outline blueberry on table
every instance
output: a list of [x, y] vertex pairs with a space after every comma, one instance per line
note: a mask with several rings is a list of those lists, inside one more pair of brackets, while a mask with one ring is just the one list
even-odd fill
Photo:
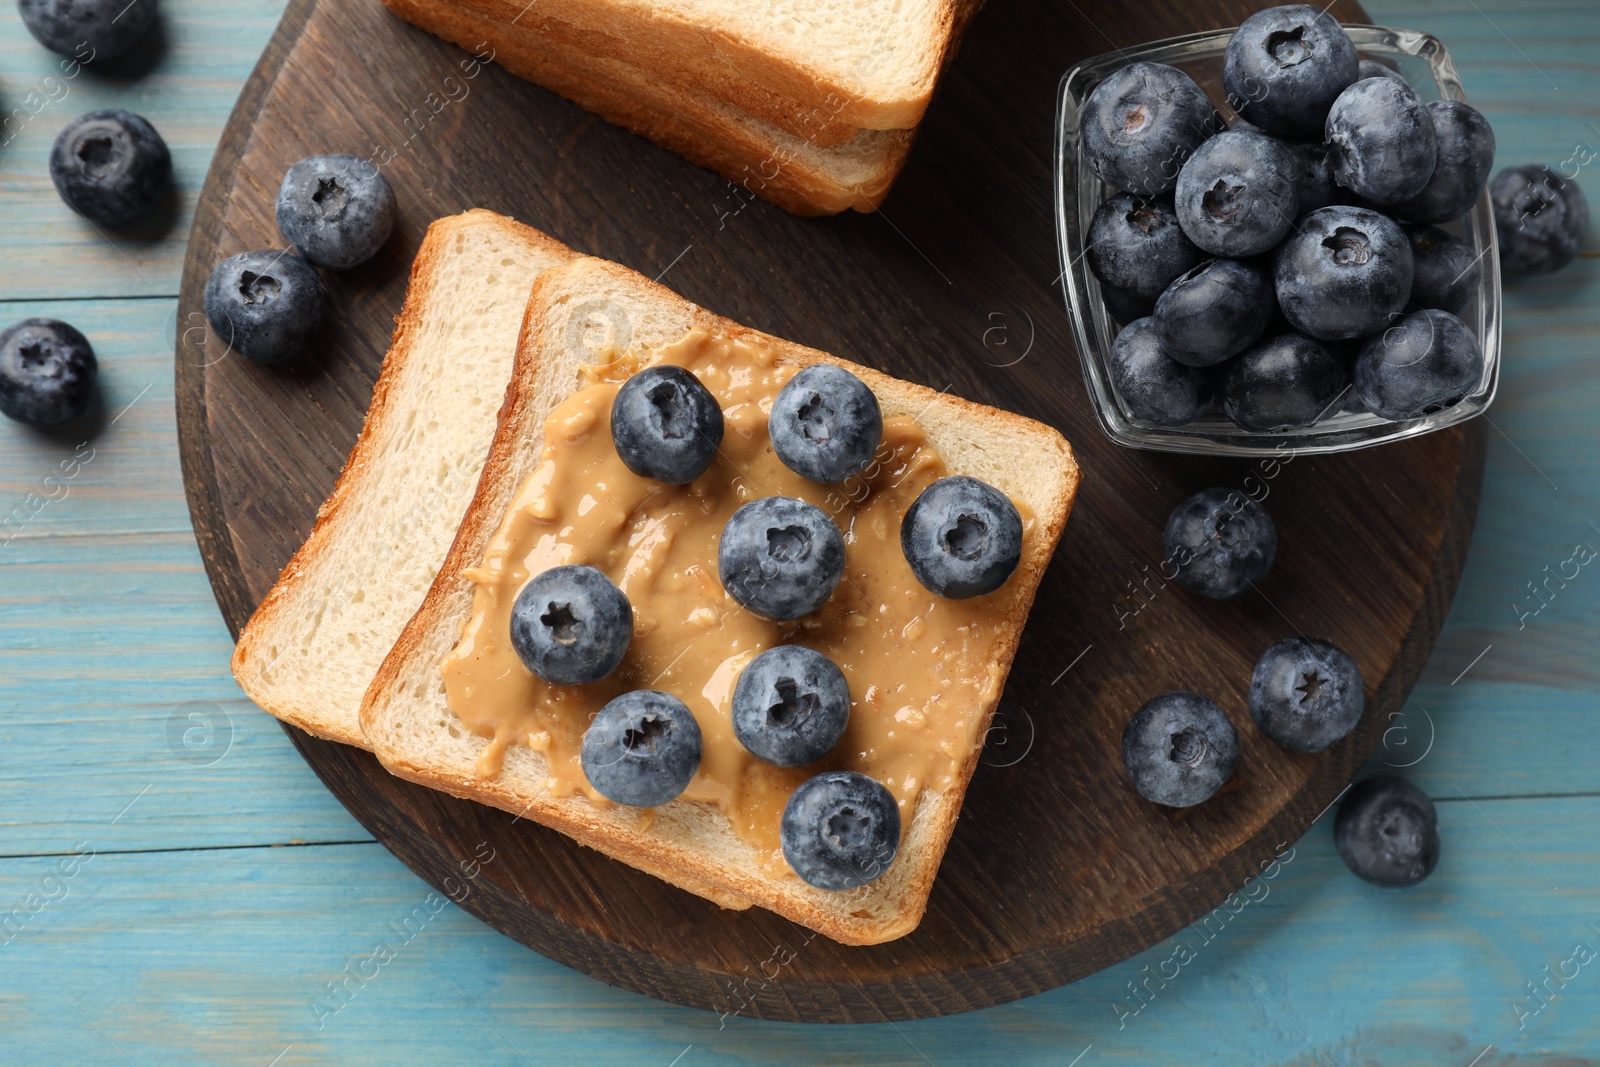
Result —
[[334, 269], [348, 269], [372, 258], [388, 239], [395, 221], [396, 199], [393, 190], [374, 164], [350, 153], [310, 156], [294, 164], [285, 174], [276, 199], [276, 222], [283, 236], [310, 263]]
[[510, 642], [525, 667], [541, 679], [555, 685], [577, 685], [597, 681], [611, 674], [619, 665], [631, 641], [634, 620], [631, 605], [625, 594], [600, 570], [587, 565], [563, 565], [547, 569], [532, 577], [520, 590], [512, 606], [509, 624]]
[[1203, 90], [1186, 74], [1174, 67], [1138, 61], [1109, 74], [1091, 93], [1080, 118], [1082, 145], [1090, 170], [1104, 182], [1120, 190], [1149, 197], [1172, 190], [1187, 156], [1215, 130], [1215, 111]]
[[580, 751], [581, 766], [591, 786], [610, 801], [635, 807], [654, 807], [670, 802], [682, 793], [698, 771], [702, 756], [702, 733], [692, 713], [682, 701], [667, 693], [653, 690], [635, 690], [616, 697], [601, 708], [584, 734]]
[[1223, 82], [1230, 102], [1244, 119], [1273, 136], [1296, 137], [1319, 133], [1332, 102], [1359, 76], [1359, 62], [1355, 48], [1337, 20], [1314, 6], [1286, 5], [1264, 9], [1247, 18], [1230, 38], [1224, 59]]
[[1420, 309], [1367, 343], [1356, 361], [1353, 374], [1355, 389], [1367, 410], [1387, 420], [1402, 421], [1436, 413], [1459, 402], [1478, 383], [1484, 364], [1483, 349], [1469, 328], [1455, 315], [1436, 309]]
[[1340, 94], [1328, 114], [1325, 131], [1336, 182], [1364, 199], [1379, 205], [1399, 205], [1422, 193], [1435, 172], [1438, 152], [1433, 116], [1408, 84], [1391, 79], [1371, 78], [1355, 82]]
[[1231, 598], [1266, 576], [1275, 558], [1277, 545], [1276, 525], [1260, 503], [1237, 491], [1211, 487], [1182, 501], [1169, 516], [1163, 535], [1164, 558], [1174, 568], [1176, 580], [1194, 593], [1216, 599]]
[[113, 109], [86, 113], [69, 122], [54, 142], [49, 161], [50, 178], [62, 200], [92, 222], [112, 228], [126, 228], [140, 221], [157, 206], [171, 186], [171, 157], [166, 143], [146, 119], [127, 110]]
[[1307, 427], [1335, 412], [1341, 395], [1350, 387], [1350, 375], [1346, 364], [1319, 342], [1290, 331], [1273, 337], [1245, 351], [1226, 367], [1220, 391], [1222, 408], [1227, 417], [1248, 432], [1282, 432]]
[[1418, 223], [1442, 223], [1452, 221], [1467, 213], [1482, 192], [1492, 167], [1496, 144], [1492, 128], [1482, 114], [1467, 104], [1457, 101], [1432, 101], [1425, 106], [1435, 133], [1437, 157], [1433, 174], [1421, 191], [1413, 197], [1393, 206], [1391, 212], [1396, 218]]
[[1404, 309], [1411, 292], [1415, 264], [1410, 244], [1401, 228], [1387, 217], [1369, 209], [1347, 206], [1331, 206], [1306, 214], [1276, 252], [1273, 266], [1276, 297], [1286, 319], [1298, 331], [1319, 340], [1347, 340], [1379, 331]]
[[1248, 692], [1249, 713], [1262, 732], [1288, 750], [1317, 753], [1350, 733], [1358, 723], [1364, 710], [1363, 682], [1358, 667], [1349, 655], [1325, 640], [1297, 637], [1275, 643], [1262, 654], [1255, 665]]
[[1276, 308], [1270, 278], [1256, 265], [1236, 260], [1213, 258], [1174, 280], [1158, 299], [1153, 316], [1156, 334], [1167, 356], [1190, 367], [1207, 367], [1222, 363], [1256, 342], [1266, 329]]
[[743, 505], [730, 517], [720, 536], [718, 548], [718, 571], [725, 590], [742, 606], [758, 615], [777, 620], [791, 620], [817, 610], [828, 600], [844, 574], [845, 554], [843, 535], [830, 517], [813, 504], [794, 498], [771, 495]]
[[1186, 365], [1172, 358], [1161, 341], [1152, 318], [1142, 318], [1124, 327], [1113, 343], [1108, 356], [1108, 370], [1117, 397], [1135, 418], [1163, 426], [1180, 426], [1192, 421], [1203, 412], [1211, 400], [1214, 388], [1214, 376], [1209, 370]]
[[1005, 583], [1019, 564], [1023, 532], [1020, 514], [1009, 498], [991, 485], [966, 475], [941, 478], [925, 488], [906, 512], [900, 530], [901, 549], [915, 577], [927, 589], [945, 598], [962, 599], [993, 592]]
[[1521, 275], [1547, 273], [1563, 268], [1575, 258], [1584, 240], [1589, 214], [1586, 196], [1575, 180], [1562, 177], [1544, 165], [1528, 165], [1503, 169], [1494, 178], [1490, 188], [1502, 269], [1506, 274]]
[[1396, 69], [1380, 61], [1368, 59], [1360, 59], [1358, 66], [1358, 80], [1363, 80], [1369, 78], [1387, 78], [1409, 84], [1403, 75]]
[[263, 250], [237, 254], [221, 262], [213, 271], [204, 290], [203, 304], [206, 316], [220, 340], [256, 362], [277, 363], [299, 354], [322, 321], [326, 295], [319, 276], [305, 261], [287, 251]]
[[97, 362], [88, 340], [70, 324], [49, 318], [28, 318], [13, 324], [0, 333], [0, 412], [15, 420], [38, 425], [53, 425], [68, 421], [83, 412], [91, 401], [97, 376]]
[[768, 431], [775, 453], [784, 465], [811, 481], [827, 484], [840, 482], [870, 466], [881, 439], [883, 422], [880, 406], [871, 389], [852, 373], [836, 365], [821, 363], [800, 370], [780, 391], [769, 414]]
[[902, 822], [895, 798], [882, 784], [863, 774], [850, 771], [833, 771], [816, 775], [797, 788], [785, 806], [780, 820], [780, 840], [786, 861], [803, 881], [818, 888], [837, 892], [869, 883], [881, 875], [896, 858]]
[[1120, 290], [1132, 298], [1154, 301], [1172, 280], [1198, 264], [1204, 256], [1182, 231], [1170, 196], [1145, 199], [1121, 193], [1102, 202], [1091, 219], [1085, 256], [1092, 271], [1106, 285]]
[[731, 697], [732, 728], [739, 742], [756, 757], [775, 766], [796, 767], [819, 760], [836, 746], [848, 724], [851, 699], [847, 681], [838, 666], [824, 654], [800, 645], [780, 645], [760, 653], [741, 671]]
[[1364, 780], [1351, 787], [1341, 803], [1333, 827], [1338, 853], [1352, 872], [1365, 880], [1381, 886], [1399, 888], [1415, 885], [1426, 879], [1438, 864], [1441, 846], [1436, 809], [1432, 800], [1412, 783], [1392, 776]]
[[1457, 314], [1467, 305], [1478, 288], [1481, 272], [1481, 259], [1464, 240], [1434, 226], [1408, 226], [1405, 230], [1413, 252], [1414, 268], [1411, 303], [1420, 308], [1433, 308]]
[[1238, 755], [1238, 733], [1222, 711], [1212, 700], [1198, 694], [1180, 691], [1163, 694], [1144, 704], [1128, 722], [1121, 741], [1125, 770], [1136, 791], [1148, 801], [1173, 807], [1189, 807], [1209, 799], [1234, 773]]
[[673, 364], [647, 368], [635, 374], [619, 389], [611, 408], [610, 429], [615, 449], [624, 465], [636, 475], [670, 484], [687, 484], [704, 473], [714, 458], [724, 436], [724, 416], [715, 396], [688, 370]]
[[145, 33], [157, 16], [157, 0], [18, 0], [19, 12], [26, 27], [41, 44], [57, 53], [82, 62], [112, 58], [129, 50]]
[[1320, 141], [1308, 142], [1283, 142], [1297, 163], [1296, 182], [1299, 214], [1304, 214], [1319, 208], [1344, 202], [1347, 194], [1336, 182], [1333, 171], [1333, 163], [1328, 147]]
[[1184, 234], [1197, 246], [1218, 256], [1241, 257], [1266, 252], [1281, 241], [1299, 214], [1297, 185], [1301, 167], [1293, 154], [1280, 142], [1264, 135], [1229, 130], [1207, 141], [1194, 152], [1180, 174], [1176, 192], [1176, 212]]

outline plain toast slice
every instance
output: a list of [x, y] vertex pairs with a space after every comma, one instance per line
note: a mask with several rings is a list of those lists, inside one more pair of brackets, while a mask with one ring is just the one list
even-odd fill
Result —
[[[1080, 475], [1070, 448], [1058, 432], [1037, 422], [898, 380], [814, 350], [763, 335], [699, 308], [626, 268], [586, 257], [544, 275], [534, 287], [508, 399], [479, 487], [439, 576], [381, 668], [362, 706], [362, 724], [373, 750], [388, 769], [404, 778], [512, 811], [558, 829], [590, 847], [722, 904], [758, 904], [846, 944], [872, 944], [903, 936], [918, 925], [1033, 598], [1073, 502]], [[625, 351], [642, 353], [674, 343], [694, 328], [773, 347], [780, 362], [802, 366], [825, 360], [847, 367], [874, 390], [886, 417], [911, 416], [950, 471], [985, 479], [1025, 505], [1035, 518], [1020, 565], [1008, 583], [988, 680], [976, 718], [975, 742], [948, 791], [923, 790], [908, 822], [900, 854], [884, 875], [862, 888], [839, 894], [813, 888], [787, 872], [768, 873], [757, 850], [736, 835], [727, 817], [714, 807], [681, 798], [651, 811], [593, 805], [584, 796], [555, 796], [546, 757], [520, 743], [508, 748], [498, 776], [479, 775], [478, 762], [489, 741], [467, 729], [448, 704], [440, 669], [474, 610], [474, 582], [467, 572], [480, 565], [513, 500], [540, 462], [546, 417], [580, 385], [580, 366]]]
[[404, 304], [358, 440], [310, 535], [285, 568], [241, 634], [231, 664], [240, 687], [264, 710], [315, 735], [365, 748], [357, 716], [363, 695], [405, 623], [421, 604], [467, 508], [489, 447], [508, 381], [530, 289], [539, 273], [574, 258], [573, 251], [547, 235], [491, 211], [473, 210], [432, 223], [414, 261]]

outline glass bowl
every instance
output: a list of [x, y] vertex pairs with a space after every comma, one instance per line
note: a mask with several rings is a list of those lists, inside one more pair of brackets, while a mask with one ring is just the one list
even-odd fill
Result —
[[[1110, 378], [1108, 354], [1118, 331], [1101, 298], [1100, 283], [1086, 265], [1084, 241], [1095, 209], [1117, 190], [1101, 182], [1086, 165], [1079, 133], [1079, 116], [1091, 90], [1110, 73], [1137, 60], [1167, 64], [1186, 72], [1206, 91], [1225, 118], [1234, 116], [1222, 101], [1221, 70], [1231, 29], [1173, 38], [1096, 57], [1074, 67], [1061, 81], [1058, 105], [1055, 196], [1062, 285], [1088, 390], [1102, 428], [1114, 442], [1129, 447], [1186, 453], [1243, 456], [1276, 455], [1287, 449], [1308, 454], [1341, 452], [1409, 438], [1460, 423], [1487, 409], [1495, 394], [1499, 370], [1501, 293], [1495, 232], [1487, 190], [1464, 219], [1442, 227], [1469, 242], [1481, 267], [1479, 288], [1460, 317], [1484, 346], [1484, 368], [1477, 386], [1459, 403], [1431, 415], [1403, 422], [1391, 422], [1364, 411], [1340, 411], [1305, 429], [1279, 433], [1251, 433], [1238, 428], [1215, 406], [1184, 427], [1165, 427], [1134, 417], [1117, 397]], [[1433, 36], [1413, 31], [1347, 24], [1345, 28], [1361, 56], [1391, 60], [1424, 100], [1466, 100], [1446, 47]]]

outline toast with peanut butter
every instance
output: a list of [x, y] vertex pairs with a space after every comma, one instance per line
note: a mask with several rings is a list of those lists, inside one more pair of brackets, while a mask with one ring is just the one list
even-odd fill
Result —
[[[1071, 508], [1080, 476], [1069, 445], [1054, 428], [951, 396], [737, 325], [616, 264], [584, 257], [543, 274], [533, 287], [504, 410], [473, 501], [442, 569], [365, 695], [360, 724], [387, 769], [413, 781], [512, 811], [725, 907], [762, 906], [846, 944], [871, 944], [902, 937], [919, 923], [1037, 588]], [[783, 623], [748, 610], [719, 581], [718, 543], [732, 512], [753, 499], [796, 498], [826, 513], [844, 536], [843, 576], [821, 606]], [[532, 577], [569, 563], [598, 568], [625, 593], [632, 610], [632, 641], [611, 674], [586, 684], [554, 685], [525, 667], [509, 635], [514, 601]], [[920, 584], [901, 548], [901, 520], [926, 488], [950, 474], [979, 479], [1006, 495], [1021, 519], [1021, 547], [1015, 568], [996, 590], [960, 599], [942, 597]], [[849, 687], [849, 722], [830, 752], [806, 766], [778, 766], [755, 757], [734, 735], [729, 704], [741, 673], [757, 654], [782, 644], [806, 646], [837, 663]], [[898, 807], [901, 834], [892, 860], [863, 884], [832, 891], [803, 881], [787, 864], [778, 823], [789, 797], [821, 771], [858, 771], [884, 786]], [[652, 808], [609, 801], [584, 772], [585, 734], [600, 707], [638, 690], [660, 691], [684, 702], [698, 726], [702, 757], [682, 793]], [[882, 432], [871, 463], [837, 484], [812, 482], [778, 460], [767, 429], [773, 398], [796, 373], [821, 362], [843, 367], [865, 384], [881, 408]], [[726, 427], [705, 471], [682, 485], [635, 475], [620, 459], [609, 430], [613, 398], [636, 372], [665, 365], [689, 371], [717, 401]]]
[[415, 259], [401, 315], [372, 397], [362, 431], [331, 494], [320, 508], [312, 532], [281, 573], [239, 637], [231, 668], [242, 689], [264, 710], [317, 736], [366, 748], [358, 719], [362, 697], [407, 620], [420, 606], [472, 497], [506, 389], [530, 288], [540, 272], [574, 258], [575, 253], [549, 236], [490, 211], [473, 210], [432, 223]]

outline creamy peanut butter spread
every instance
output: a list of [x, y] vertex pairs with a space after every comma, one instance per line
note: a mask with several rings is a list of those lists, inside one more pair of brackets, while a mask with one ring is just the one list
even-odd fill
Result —
[[[546, 422], [540, 464], [514, 500], [480, 567], [466, 572], [477, 588], [461, 642], [441, 664], [449, 706], [470, 731], [490, 739], [476, 772], [497, 777], [507, 745], [524, 744], [547, 756], [553, 793], [611, 804], [590, 787], [580, 765], [581, 738], [596, 712], [618, 694], [641, 687], [668, 691], [689, 705], [703, 733], [704, 759], [683, 798], [719, 807], [741, 838], [764, 852], [769, 871], [786, 870], [779, 841], [780, 814], [794, 788], [822, 770], [853, 769], [881, 781], [896, 798], [906, 827], [922, 790], [950, 790], [978, 744], [982, 704], [997, 691], [1003, 671], [995, 658], [1009, 588], [968, 600], [946, 600], [919, 585], [902, 555], [898, 530], [908, 506], [946, 470], [913, 417], [887, 417], [876, 461], [861, 474], [833, 487], [809, 482], [780, 463], [768, 439], [767, 418], [773, 399], [798, 367], [781, 364], [770, 348], [695, 331], [665, 348], [585, 367], [586, 384], [557, 407]], [[846, 575], [822, 610], [783, 624], [754, 615], [723, 592], [716, 564], [719, 533], [739, 505], [774, 494], [803, 498], [828, 512], [845, 535]], [[532, 575], [561, 564], [588, 564], [605, 572], [628, 596], [636, 615], [632, 643], [619, 669], [598, 683], [565, 687], [548, 684], [523, 667], [507, 636], [514, 598]], [[806, 645], [832, 658], [849, 682], [852, 701], [848, 730], [829, 756], [804, 768], [783, 769], [749, 755], [732, 732], [730, 701], [739, 670], [758, 653], [783, 642]], [[663, 363], [679, 364], [695, 374], [723, 406], [726, 434], [710, 469], [687, 486], [670, 486], [632, 474], [616, 455], [609, 430], [610, 408], [621, 384], [643, 367]], [[1025, 539], [1033, 534], [1033, 515], [1020, 503]]]

